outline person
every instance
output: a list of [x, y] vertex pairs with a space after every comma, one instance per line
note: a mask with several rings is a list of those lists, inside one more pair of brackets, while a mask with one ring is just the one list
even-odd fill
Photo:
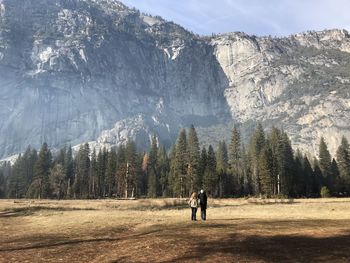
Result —
[[190, 198], [189, 202], [188, 202], [191, 208], [192, 213], [191, 215], [191, 219], [192, 221], [196, 221], [196, 216], [198, 204], [197, 193], [195, 192], [193, 192]]
[[200, 189], [200, 194], [198, 196], [199, 202], [201, 209], [201, 219], [205, 221], [206, 219], [207, 200], [207, 196], [203, 189], [201, 191]]

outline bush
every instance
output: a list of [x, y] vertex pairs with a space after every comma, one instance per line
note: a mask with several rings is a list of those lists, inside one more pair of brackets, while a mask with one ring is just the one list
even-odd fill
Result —
[[322, 198], [325, 198], [330, 197], [330, 193], [328, 188], [325, 186], [324, 185], [321, 189], [320, 194]]

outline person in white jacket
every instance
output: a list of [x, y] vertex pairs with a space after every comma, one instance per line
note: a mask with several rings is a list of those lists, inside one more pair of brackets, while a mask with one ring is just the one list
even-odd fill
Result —
[[191, 219], [192, 221], [196, 221], [196, 215], [197, 211], [198, 203], [197, 193], [195, 192], [193, 192], [190, 198], [189, 202], [188, 202], [191, 208], [192, 213], [191, 215]]

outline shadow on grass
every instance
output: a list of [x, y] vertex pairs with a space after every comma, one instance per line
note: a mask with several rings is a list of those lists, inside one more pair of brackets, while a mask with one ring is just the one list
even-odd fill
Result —
[[[277, 263], [282, 262], [349, 262], [350, 256], [350, 233], [346, 233], [329, 237], [317, 237], [302, 235], [274, 235], [270, 236], [258, 235], [242, 235], [234, 233], [219, 240], [211, 241], [199, 241], [193, 249], [180, 257], [174, 258], [168, 262], [196, 261], [215, 260], [215, 255], [218, 259], [221, 257], [228, 258], [232, 258], [232, 262], [260, 261]], [[223, 223], [211, 226], [213, 228], [223, 228]]]
[[35, 212], [47, 210], [45, 211], [80, 211], [85, 210], [83, 211], [92, 210], [96, 210], [98, 209], [90, 208], [82, 208], [66, 207], [58, 206], [60, 207], [44, 206], [39, 205], [37, 206], [23, 207], [19, 208], [15, 208], [7, 210], [0, 212], [0, 218], [3, 217], [11, 217], [28, 216], [34, 214]]

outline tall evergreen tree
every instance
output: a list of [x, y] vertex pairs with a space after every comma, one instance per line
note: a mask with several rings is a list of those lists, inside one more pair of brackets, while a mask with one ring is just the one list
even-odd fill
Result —
[[188, 135], [188, 164], [189, 166], [188, 171], [189, 185], [189, 189], [191, 192], [198, 189], [200, 186], [199, 164], [200, 158], [200, 148], [197, 133], [194, 126], [192, 124], [191, 126]]
[[174, 162], [173, 166], [174, 168], [173, 183], [172, 182], [173, 192], [174, 194], [181, 197], [188, 196], [190, 191], [187, 187], [189, 184], [187, 178], [188, 167], [187, 136], [186, 131], [184, 128], [180, 133], [176, 143], [176, 146]]
[[67, 189], [66, 196], [70, 198], [73, 196], [73, 186], [72, 188], [74, 181], [74, 162], [72, 150], [71, 146], [69, 146], [65, 155], [64, 166], [65, 173], [66, 175], [67, 185]]
[[203, 179], [207, 163], [207, 151], [205, 147], [203, 147], [201, 151], [199, 163], [199, 171], [198, 169], [199, 175], [199, 181], [198, 185], [201, 187], [203, 187]]
[[157, 168], [158, 162], [157, 164], [158, 154], [158, 147], [157, 138], [155, 134], [152, 139], [150, 153], [149, 151], [149, 156], [148, 163], [149, 161], [148, 170], [148, 196], [153, 198], [157, 197], [160, 191], [159, 190], [159, 176]]
[[259, 162], [259, 169], [260, 169], [259, 173], [261, 188], [261, 193], [269, 197], [273, 195], [273, 182], [272, 178], [273, 170], [273, 161], [272, 150], [266, 144], [265, 147], [260, 151]]
[[329, 182], [329, 178], [331, 175], [331, 163], [332, 161], [331, 156], [328, 150], [328, 148], [323, 137], [322, 136], [320, 140], [319, 151], [319, 166], [321, 170], [323, 177], [323, 185], [327, 185], [329, 188], [328, 180]]
[[228, 173], [228, 154], [226, 144], [223, 140], [222, 142], [219, 142], [217, 151], [216, 156], [217, 163], [216, 167], [218, 178], [218, 193], [219, 197], [222, 197], [229, 194], [231, 189], [227, 186], [231, 186], [232, 182], [233, 181], [229, 180]]
[[343, 136], [341, 142], [341, 143], [337, 150], [336, 155], [338, 165], [340, 180], [338, 190], [340, 192], [350, 194], [350, 149], [349, 144], [347, 139]]
[[203, 184], [205, 189], [209, 194], [213, 196], [217, 196], [217, 189], [218, 179], [216, 171], [216, 165], [217, 165], [215, 153], [213, 147], [210, 145], [208, 149], [207, 159], [207, 163], [205, 171], [203, 180]]
[[85, 198], [89, 197], [89, 183], [90, 163], [90, 159], [89, 157], [90, 153], [89, 144], [87, 143], [85, 144], [80, 146], [80, 148], [76, 158], [75, 173], [74, 190], [74, 194], [75, 198]]
[[160, 146], [158, 152], [158, 163], [157, 170], [159, 171], [160, 177], [160, 192], [163, 197], [165, 197], [169, 195], [169, 187], [168, 183], [169, 181], [170, 167], [170, 163], [166, 150], [164, 146]]
[[112, 150], [108, 153], [107, 154], [107, 164], [106, 173], [107, 189], [107, 193], [109, 197], [112, 197], [112, 194], [116, 192], [115, 177], [117, 166], [117, 154], [115, 150], [114, 149], [110, 149]]
[[56, 163], [52, 169], [51, 169], [49, 178], [50, 182], [51, 196], [54, 198], [61, 199], [64, 197], [66, 190], [66, 182], [67, 184], [66, 178], [66, 174], [63, 165], [59, 163]]
[[261, 123], [258, 123], [257, 127], [250, 139], [250, 155], [252, 170], [252, 180], [253, 194], [257, 195], [261, 193], [260, 179], [259, 176], [259, 158], [261, 150], [263, 149], [266, 143], [265, 138], [265, 134], [262, 126]]
[[33, 180], [29, 189], [28, 192], [29, 197], [42, 199], [40, 198], [49, 198], [50, 196], [50, 191], [49, 176], [51, 167], [52, 159], [51, 151], [50, 151], [46, 142], [42, 144], [42, 146], [38, 155], [38, 157], [34, 167], [34, 173]]
[[89, 180], [89, 194], [90, 198], [97, 198], [99, 195], [99, 187], [98, 175], [97, 158], [96, 149], [94, 148], [91, 155], [90, 165]]

